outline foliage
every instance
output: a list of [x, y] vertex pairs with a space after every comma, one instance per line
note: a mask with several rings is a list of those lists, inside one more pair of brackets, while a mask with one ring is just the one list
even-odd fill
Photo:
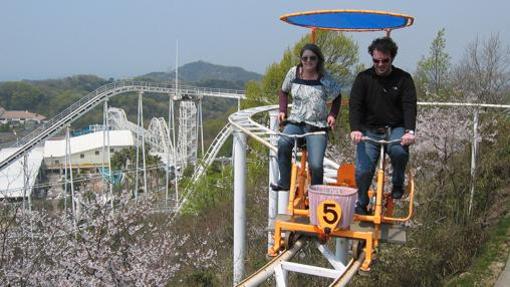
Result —
[[[124, 148], [121, 150], [113, 153], [111, 160], [112, 170], [122, 170], [128, 168], [133, 168], [136, 164], [136, 147], [130, 147], [128, 148]], [[157, 156], [151, 155], [147, 146], [145, 152], [146, 158], [146, 166], [155, 166], [160, 164], [160, 158]], [[143, 154], [140, 146], [139, 155], [138, 154], [140, 163], [142, 162], [142, 156]]]
[[[38, 105], [42, 102], [44, 97], [42, 90], [28, 83], [22, 82], [4, 82], [0, 87], [0, 105], [9, 110], [29, 110], [34, 111], [34, 106], [32, 105]], [[36, 106], [36, 110], [37, 109], [43, 108], [39, 106]]]
[[[273, 63], [267, 68], [265, 73], [260, 82], [251, 81], [246, 84], [246, 95], [247, 99], [243, 102], [243, 108], [278, 103], [277, 92], [280, 88], [286, 74], [291, 67], [299, 64], [299, 54], [300, 50], [305, 44], [309, 42], [309, 34], [299, 40], [292, 48], [285, 51], [282, 58], [279, 63]], [[360, 68], [356, 66], [358, 62], [358, 45], [350, 38], [341, 33], [326, 31], [318, 31], [316, 44], [320, 47], [324, 55], [326, 69], [343, 84], [346, 86], [352, 82], [354, 73]]]
[[171, 261], [175, 253], [173, 249], [185, 244], [180, 238], [169, 233], [167, 226], [161, 222], [155, 225], [155, 218], [148, 215], [152, 205], [151, 198], [147, 197], [136, 202], [129, 201], [125, 195], [120, 201], [114, 214], [104, 203], [97, 201], [88, 202], [80, 214], [78, 229], [74, 228], [67, 216], [52, 216], [43, 210], [30, 213], [22, 211], [17, 204], [2, 202], [1, 230], [0, 237], [4, 243], [0, 258], [0, 283], [5, 286], [68, 286], [97, 285], [106, 286], [147, 285], [164, 285], [180, 267]]
[[480, 254], [474, 261], [474, 262], [470, 268], [459, 276], [454, 277], [446, 282], [445, 286], [493, 286], [495, 281], [502, 270], [507, 260], [509, 248], [508, 238], [510, 230], [510, 218], [507, 214], [495, 227], [491, 228], [488, 234], [489, 241], [485, 243], [481, 249]]
[[446, 51], [445, 29], [443, 28], [438, 31], [430, 46], [428, 58], [423, 57], [418, 63], [416, 72], [414, 77], [419, 98], [435, 101], [440, 100], [447, 100], [450, 93], [449, 75], [451, 63], [451, 57]]
[[231, 201], [232, 197], [232, 185], [233, 181], [232, 174], [232, 168], [229, 166], [224, 166], [212, 165], [208, 170], [206, 175], [201, 177], [199, 181], [193, 185], [189, 182], [185, 181], [182, 182], [181, 186], [190, 186], [192, 194], [183, 210], [183, 214], [196, 214], [200, 213], [204, 210], [210, 210], [222, 203]]
[[453, 72], [453, 80], [454, 90], [464, 102], [501, 104], [504, 103], [510, 91], [510, 47], [504, 46], [498, 34], [493, 34], [488, 39], [482, 40], [477, 37], [474, 41], [469, 44], [463, 58], [455, 68]]
[[10, 132], [11, 130], [11, 128], [9, 124], [7, 123], [5, 124], [0, 124], [0, 132]]

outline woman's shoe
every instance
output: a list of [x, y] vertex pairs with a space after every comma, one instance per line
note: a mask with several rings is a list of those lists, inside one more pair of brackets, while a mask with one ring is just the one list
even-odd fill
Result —
[[270, 188], [274, 191], [288, 190], [290, 188], [285, 188], [277, 184], [271, 183], [270, 184]]

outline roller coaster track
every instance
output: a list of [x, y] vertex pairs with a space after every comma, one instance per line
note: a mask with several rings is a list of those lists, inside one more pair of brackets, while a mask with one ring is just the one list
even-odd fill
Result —
[[[169, 139], [169, 131], [168, 126], [164, 118], [152, 118], [147, 129], [139, 126], [129, 121], [127, 118], [124, 110], [119, 108], [111, 107], [108, 110], [108, 115], [109, 125], [112, 129], [121, 130], [128, 130], [137, 135], [139, 135], [134, 139], [139, 142], [143, 133], [145, 141], [151, 147], [151, 151], [159, 155], [170, 155], [170, 162], [174, 162], [173, 158], [174, 156], [174, 148], [173, 144]], [[183, 163], [179, 162], [177, 163], [180, 165]]]
[[[267, 106], [263, 106], [247, 109], [234, 113], [229, 117], [229, 121], [233, 126], [249, 136], [253, 139], [274, 151], [276, 151], [277, 147], [271, 144], [270, 138], [276, 133], [270, 130], [266, 125], [258, 122], [254, 117], [256, 114], [267, 113], [278, 109], [278, 105], [269, 105]], [[339, 168], [339, 164], [330, 159], [326, 158], [324, 160], [324, 166], [325, 182], [335, 182], [337, 170]], [[264, 120], [263, 116], [260, 120]]]
[[[323, 250], [323, 252], [335, 269], [330, 269], [306, 265], [290, 262], [292, 258], [301, 248], [304, 244], [305, 239], [300, 239], [289, 249], [283, 252], [263, 267], [240, 283], [238, 286], [257, 286], [263, 283], [266, 279], [275, 274], [277, 286], [286, 286], [286, 272], [293, 271], [324, 277], [334, 278], [334, 282], [329, 286], [345, 286], [356, 273], [360, 267], [364, 257], [363, 252], [357, 260], [353, 260], [346, 266], [337, 261], [327, 250]], [[231, 115], [229, 121], [233, 128], [244, 133], [248, 136], [272, 150], [276, 151], [278, 149], [270, 143], [275, 141], [271, 138], [275, 136], [275, 132], [270, 130], [267, 125], [260, 122], [267, 121], [269, 117], [259, 116], [278, 109], [278, 105], [271, 105], [252, 108], [240, 111]], [[330, 159], [324, 158], [324, 182], [335, 182], [339, 165]]]
[[[295, 242], [290, 249], [286, 250], [278, 255], [257, 271], [246, 278], [236, 286], [239, 287], [252, 287], [261, 285], [270, 277], [277, 272], [278, 269], [282, 268], [282, 265], [291, 260], [299, 250], [303, 247], [307, 240], [305, 237], [304, 239], [300, 239]], [[335, 287], [346, 286], [347, 284], [358, 271], [365, 257], [363, 251], [356, 260], [352, 259], [348, 264], [345, 269], [328, 287]]]
[[203, 158], [202, 162], [196, 165], [191, 181], [194, 184], [203, 174], [209, 165], [213, 162], [217, 155], [220, 149], [231, 134], [232, 130], [230, 123], [227, 123], [218, 134], [212, 142]]
[[[196, 168], [192, 177], [192, 182], [196, 182], [205, 171], [207, 167], [211, 164], [221, 147], [232, 132], [232, 127], [238, 129], [258, 142], [275, 151], [278, 149], [270, 143], [270, 138], [276, 134], [265, 125], [258, 122], [254, 119], [254, 116], [261, 114], [267, 113], [278, 108], [278, 105], [269, 105], [267, 106], [260, 106], [239, 111], [229, 116], [229, 123], [219, 133], [209, 148], [204, 159], [203, 163]], [[335, 162], [325, 157], [324, 162], [324, 178], [326, 182], [335, 182], [339, 165]], [[180, 210], [187, 201], [192, 192], [192, 188], [188, 187], [184, 193], [184, 195], [176, 206], [175, 215], [179, 213]]]
[[195, 98], [199, 99], [205, 96], [238, 99], [244, 98], [244, 91], [220, 89], [203, 88], [181, 85], [177, 89], [175, 85], [168, 83], [156, 83], [128, 80], [130, 81], [119, 81], [107, 84], [100, 87], [94, 91], [81, 98], [56, 116], [46, 122], [18, 141], [14, 147], [18, 147], [18, 150], [11, 155], [0, 162], [0, 170], [6, 167], [24, 154], [43, 142], [45, 140], [57, 133], [66, 126], [111, 97], [122, 93], [133, 92], [164, 93], [163, 94], [175, 95], [175, 99], [191, 99]]
[[291, 248], [281, 253], [270, 261], [256, 272], [250, 275], [237, 285], [237, 287], [245, 287], [258, 286], [268, 279], [268, 278], [274, 274], [277, 265], [287, 261], [291, 260], [299, 250], [303, 247], [305, 243], [305, 239], [300, 239], [295, 242]]

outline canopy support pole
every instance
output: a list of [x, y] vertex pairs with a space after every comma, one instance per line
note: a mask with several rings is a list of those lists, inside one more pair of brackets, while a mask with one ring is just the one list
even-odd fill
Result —
[[311, 43], [315, 44], [316, 42], [316, 34], [317, 28], [313, 27], [312, 29], [311, 27]]

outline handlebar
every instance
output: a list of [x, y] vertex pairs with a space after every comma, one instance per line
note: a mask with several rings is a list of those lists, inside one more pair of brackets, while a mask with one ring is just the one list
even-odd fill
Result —
[[288, 138], [297, 139], [303, 138], [307, 136], [311, 136], [326, 135], [326, 132], [324, 131], [319, 131], [315, 132], [310, 132], [302, 134], [288, 134], [280, 132], [276, 132], [272, 133], [272, 134], [280, 136], [283, 136]]
[[365, 136], [364, 135], [361, 139], [361, 141], [367, 141], [372, 142], [378, 144], [384, 144], [382, 145], [388, 144], [401, 142], [401, 139], [387, 140], [383, 140], [385, 139], [378, 140]]

